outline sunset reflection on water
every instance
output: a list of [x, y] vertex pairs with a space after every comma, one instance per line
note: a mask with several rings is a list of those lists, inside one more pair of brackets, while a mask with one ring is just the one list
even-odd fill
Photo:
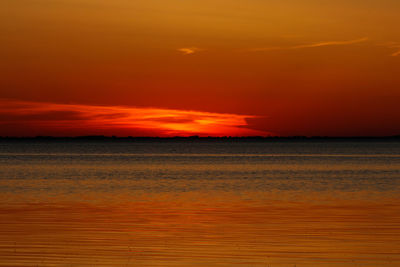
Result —
[[[48, 153], [51, 147], [39, 155], [1, 155], [0, 266], [258, 266], [400, 266], [400, 208], [398, 182], [400, 157], [391, 151], [389, 156], [379, 156], [379, 148], [371, 148], [371, 154], [348, 159], [348, 154], [334, 157], [315, 156], [308, 159], [301, 155], [280, 159], [263, 156], [237, 159], [239, 153], [227, 153], [211, 157], [207, 154], [188, 157], [151, 156], [140, 153], [121, 160], [121, 156], [112, 156], [99, 161], [100, 154], [93, 157], [84, 154], [62, 153]], [[136, 146], [127, 149], [141, 150]], [[264, 149], [254, 145], [255, 150]]]

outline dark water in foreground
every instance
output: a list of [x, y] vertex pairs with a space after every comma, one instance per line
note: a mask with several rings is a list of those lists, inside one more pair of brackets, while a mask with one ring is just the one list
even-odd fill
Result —
[[400, 142], [142, 142], [20, 142], [2, 142], [0, 148], [0, 266], [271, 266], [400, 266]]

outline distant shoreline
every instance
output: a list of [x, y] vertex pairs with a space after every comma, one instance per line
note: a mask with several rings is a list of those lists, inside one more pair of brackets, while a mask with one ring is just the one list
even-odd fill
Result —
[[395, 136], [385, 136], [381, 137], [377, 136], [365, 136], [343, 137], [311, 136], [313, 137], [301, 136], [273, 137], [252, 136], [246, 137], [201, 137], [197, 136], [183, 137], [127, 137], [105, 136], [86, 136], [64, 137], [45, 136], [27, 137], [0, 137], [0, 142], [5, 141], [37, 141], [41, 142], [54, 141], [96, 141], [119, 142], [148, 142], [157, 141], [161, 142], [176, 141], [183, 141], [181, 142], [189, 141], [194, 142], [192, 141], [200, 142], [204, 141], [213, 142], [233, 142], [237, 141], [260, 142], [285, 141], [400, 141], [400, 134]]

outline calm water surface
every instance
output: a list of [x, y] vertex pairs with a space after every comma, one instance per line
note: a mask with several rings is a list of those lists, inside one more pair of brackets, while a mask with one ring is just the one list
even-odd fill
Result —
[[270, 266], [400, 266], [400, 142], [112, 142], [72, 142], [0, 142], [0, 266]]

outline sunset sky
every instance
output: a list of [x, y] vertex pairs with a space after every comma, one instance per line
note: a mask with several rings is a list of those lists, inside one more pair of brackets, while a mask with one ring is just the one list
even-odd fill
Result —
[[152, 136], [198, 135], [202, 136], [293, 135], [363, 136], [400, 134], [400, 0], [147, 0], [1, 0], [0, 6], [0, 136], [24, 136], [47, 135], [64, 136], [87, 135]]

